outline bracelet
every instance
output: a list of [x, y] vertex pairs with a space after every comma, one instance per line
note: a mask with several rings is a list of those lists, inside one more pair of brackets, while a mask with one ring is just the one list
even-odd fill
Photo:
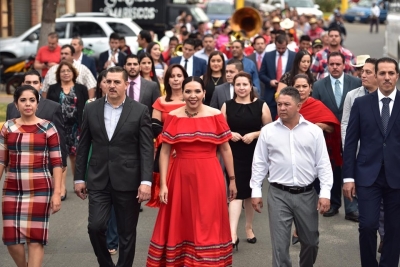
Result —
[[235, 180], [235, 176], [229, 176], [229, 180]]

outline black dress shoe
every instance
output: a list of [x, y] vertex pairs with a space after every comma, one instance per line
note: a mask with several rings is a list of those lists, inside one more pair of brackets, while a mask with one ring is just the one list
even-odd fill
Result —
[[359, 222], [359, 212], [357, 211], [353, 212], [351, 212], [346, 214], [345, 217], [346, 220], [350, 220], [355, 222]]
[[338, 214], [338, 209], [333, 208], [331, 207], [327, 212], [322, 215], [325, 217], [331, 217], [337, 214]]
[[298, 243], [299, 241], [299, 240], [298, 236], [296, 236], [292, 235], [292, 245], [294, 245]]

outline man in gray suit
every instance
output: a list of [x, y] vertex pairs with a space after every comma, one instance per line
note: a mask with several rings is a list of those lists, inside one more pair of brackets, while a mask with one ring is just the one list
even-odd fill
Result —
[[[82, 199], [86, 199], [86, 188], [89, 199], [88, 233], [99, 264], [103, 267], [115, 267], [107, 247], [105, 234], [108, 220], [110, 216], [111, 205], [113, 205], [115, 212], [119, 237], [119, 258], [116, 267], [132, 266], [134, 261], [136, 237], [136, 228], [138, 221], [140, 203], [150, 199], [152, 178], [154, 149], [151, 121], [147, 106], [137, 102], [126, 96], [126, 92], [128, 76], [126, 72], [122, 67], [117, 66], [107, 69], [106, 80], [108, 87], [107, 95], [87, 105], [85, 109], [77, 155], [77, 160], [75, 176], [75, 192]], [[88, 165], [88, 157], [91, 146], [92, 154]]]
[[231, 59], [227, 62], [226, 69], [226, 78], [227, 82], [218, 86], [216, 86], [212, 98], [210, 102], [210, 106], [212, 107], [220, 110], [225, 102], [233, 98], [234, 89], [233, 88], [233, 79], [238, 72], [243, 71], [243, 65], [241, 61], [237, 59]]
[[[61, 105], [53, 101], [40, 97], [39, 104], [36, 112], [36, 116], [43, 119], [53, 122], [56, 127], [58, 133], [60, 138], [60, 142], [61, 150], [63, 165], [63, 172], [67, 165], [67, 159], [68, 153], [65, 144], [64, 121], [62, 116]], [[29, 85], [33, 87], [38, 91], [40, 91], [42, 85], [41, 81], [41, 77], [38, 71], [34, 70], [30, 70], [24, 74], [23, 85]], [[20, 113], [17, 109], [14, 102], [8, 104], [6, 114], [6, 120], [8, 120], [20, 117]], [[52, 168], [49, 164], [49, 171], [52, 172]]]
[[152, 107], [153, 103], [160, 97], [160, 89], [157, 83], [152, 81], [149, 81], [140, 76], [140, 69], [137, 55], [132, 54], [127, 56], [125, 64], [124, 63], [124, 68], [128, 74], [128, 80], [127, 93], [128, 97], [141, 103], [147, 106], [149, 111], [151, 117], [153, 108]]
[[[345, 74], [344, 75], [345, 59], [344, 55], [339, 52], [333, 52], [328, 55], [328, 68], [330, 75], [314, 83], [312, 97], [321, 101], [334, 113], [339, 122], [342, 120], [343, 108], [343, 104], [347, 94], [350, 91], [361, 86], [361, 80], [358, 78]], [[342, 170], [340, 165], [332, 162], [334, 178], [334, 182], [331, 191], [331, 209], [322, 216], [329, 217], [336, 215], [341, 205], [342, 183]], [[344, 199], [345, 211], [345, 219], [358, 222], [358, 209], [356, 201], [351, 202], [346, 198]]]

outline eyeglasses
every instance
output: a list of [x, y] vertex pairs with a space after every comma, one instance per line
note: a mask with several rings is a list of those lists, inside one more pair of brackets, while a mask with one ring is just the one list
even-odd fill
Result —
[[60, 73], [69, 73], [73, 72], [69, 69], [65, 69], [67, 70], [61, 70]]

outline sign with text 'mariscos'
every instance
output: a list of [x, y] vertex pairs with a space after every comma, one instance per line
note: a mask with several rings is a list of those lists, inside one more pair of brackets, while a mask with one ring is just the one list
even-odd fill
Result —
[[92, 8], [93, 12], [103, 12], [108, 14], [112, 16], [124, 18], [130, 18], [136, 21], [139, 20], [145, 20], [147, 21], [155, 19], [159, 10], [158, 9], [159, 4], [155, 3], [161, 1], [166, 1], [164, 0], [92, 0]]

